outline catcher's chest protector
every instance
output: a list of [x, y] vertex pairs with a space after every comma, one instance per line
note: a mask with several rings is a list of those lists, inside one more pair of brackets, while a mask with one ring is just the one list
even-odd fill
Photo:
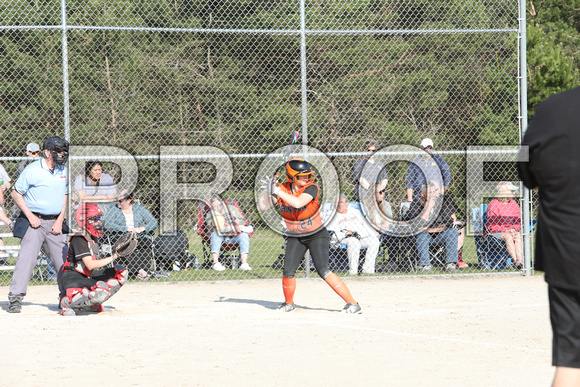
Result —
[[[86, 276], [86, 277], [90, 277], [92, 270], [87, 269], [82, 259], [77, 261], [75, 256], [77, 252], [69, 247], [68, 253], [67, 260], [64, 265], [64, 270], [74, 270]], [[91, 253], [91, 258], [96, 261], [99, 250], [98, 246], [92, 239], [88, 237], [83, 233], [77, 232], [70, 237], [69, 241], [69, 246], [73, 246], [70, 243], [75, 237], [82, 237], [87, 244], [88, 248]]]

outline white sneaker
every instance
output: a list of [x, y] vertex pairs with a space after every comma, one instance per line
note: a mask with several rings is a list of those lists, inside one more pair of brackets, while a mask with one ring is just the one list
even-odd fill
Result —
[[212, 265], [212, 269], [216, 271], [221, 271], [219, 272], [226, 270], [226, 269], [220, 262], [216, 262]]
[[347, 303], [344, 308], [343, 307], [342, 313], [355, 314], [361, 314], [362, 312], [360, 305], [356, 303]]
[[239, 269], [244, 271], [248, 271], [252, 270], [252, 269], [247, 262], [243, 263], [242, 263], [240, 267], [239, 268]]

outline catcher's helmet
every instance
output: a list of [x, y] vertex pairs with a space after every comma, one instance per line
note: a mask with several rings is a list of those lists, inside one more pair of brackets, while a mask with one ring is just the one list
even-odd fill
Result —
[[[53, 137], [50, 137], [44, 140], [43, 145], [43, 150], [48, 150], [52, 153], [53, 159], [56, 164], [63, 165], [65, 164], [68, 158], [69, 150], [69, 142], [62, 138], [57, 136]], [[63, 156], [59, 156], [58, 153], [64, 153]]]
[[[77, 209], [75, 213], [75, 218], [79, 226], [80, 227], [85, 229], [94, 237], [100, 237], [103, 235], [103, 231], [102, 224], [100, 218], [103, 216], [102, 211], [98, 205], [91, 203], [82, 203]], [[88, 219], [91, 219], [92, 217], [93, 221], [89, 223]]]
[[292, 159], [287, 162], [286, 167], [286, 176], [289, 182], [293, 183], [297, 176], [309, 176], [309, 181], [314, 181], [314, 173], [311, 169], [309, 164], [306, 160], [295, 158], [297, 159]]

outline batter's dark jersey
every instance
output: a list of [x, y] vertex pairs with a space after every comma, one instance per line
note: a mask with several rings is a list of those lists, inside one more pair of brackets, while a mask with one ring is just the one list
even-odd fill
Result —
[[523, 146], [529, 146], [529, 163], [518, 162], [519, 177], [529, 189], [539, 187], [539, 212], [537, 226], [535, 258], [535, 270], [545, 271], [545, 280], [549, 285], [580, 291], [580, 106], [580, 87], [552, 96], [538, 106], [535, 114], [530, 122], [522, 143]]

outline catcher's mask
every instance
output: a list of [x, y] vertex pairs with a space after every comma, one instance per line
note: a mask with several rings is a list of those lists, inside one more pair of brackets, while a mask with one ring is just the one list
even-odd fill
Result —
[[292, 159], [287, 162], [286, 167], [286, 176], [288, 181], [292, 183], [295, 181], [297, 176], [308, 176], [308, 182], [314, 182], [314, 173], [311, 169], [309, 164], [306, 160], [295, 158], [297, 159]]
[[[51, 152], [53, 160], [56, 164], [63, 165], [67, 162], [69, 153], [69, 142], [59, 137], [48, 137], [43, 143], [43, 150], [47, 150]], [[58, 155], [62, 152], [62, 156]]]
[[99, 206], [95, 204], [91, 203], [82, 203], [77, 209], [75, 213], [75, 218], [79, 226], [80, 227], [85, 229], [94, 237], [101, 237], [103, 234], [103, 229], [101, 219], [103, 215], [101, 210]]

